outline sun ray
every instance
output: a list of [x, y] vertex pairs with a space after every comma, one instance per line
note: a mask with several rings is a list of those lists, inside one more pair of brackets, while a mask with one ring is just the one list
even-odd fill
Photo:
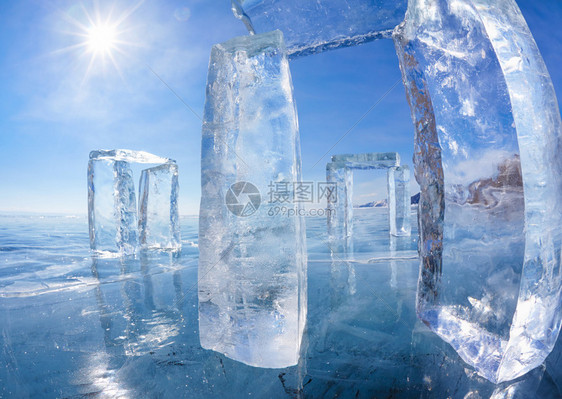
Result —
[[118, 25], [122, 24], [125, 20], [139, 8], [144, 2], [144, 0], [141, 0], [123, 12], [122, 15], [114, 22]]
[[85, 86], [84, 85], [88, 80], [89, 77], [96, 57], [94, 56], [96, 55], [92, 55], [88, 64], [88, 66], [84, 75], [84, 78], [82, 79], [81, 86]]
[[50, 54], [54, 55], [69, 52], [71, 52], [81, 48], [86, 48], [87, 44], [83, 42], [79, 43], [76, 43], [76, 44], [65, 47], [55, 50], [51, 51]]
[[[107, 14], [105, 23], [108, 24], [110, 24], [113, 18], [113, 13], [115, 9], [115, 3], [112, 3], [112, 4]], [[116, 21], [115, 24], [116, 25], [117, 25]]]
[[108, 55], [113, 65], [120, 77], [123, 82], [125, 82], [124, 76], [123, 75], [121, 69], [115, 59], [113, 54], [112, 53], [108, 53], [110, 54]]
[[[81, 7], [82, 9], [86, 18], [87, 18], [89, 25], [92, 26], [96, 25], [96, 23], [91, 16], [89, 11], [87, 9], [83, 2], [81, 5]], [[97, 6], [94, 7], [97, 8]]]
[[[71, 16], [64, 12], [60, 10], [57, 10], [57, 13], [62, 16], [62, 18], [76, 27], [82, 31], [85, 31], [87, 28], [87, 26], [83, 24]], [[67, 32], [74, 35], [78, 32]]]

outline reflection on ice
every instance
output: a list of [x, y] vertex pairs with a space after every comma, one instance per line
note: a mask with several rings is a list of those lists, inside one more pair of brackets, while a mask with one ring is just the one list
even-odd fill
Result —
[[[113, 348], [121, 346], [126, 356], [140, 356], [172, 343], [178, 334], [184, 321], [183, 315], [179, 304], [182, 299], [181, 276], [177, 270], [170, 276], [165, 279], [169, 285], [164, 287], [159, 284], [155, 290], [153, 282], [154, 274], [161, 277], [162, 268], [173, 268], [174, 260], [173, 254], [164, 254], [158, 255], [142, 254], [139, 260], [125, 258], [106, 260], [93, 257], [92, 266], [92, 274], [99, 282], [96, 288], [96, 298], [98, 302], [101, 324], [107, 346]], [[104, 287], [98, 270], [114, 267], [116, 263], [120, 266], [120, 279], [118, 279], [120, 298], [116, 308], [108, 306]], [[176, 294], [171, 297], [170, 293]], [[110, 285], [106, 288], [112, 289]]]
[[116, 369], [111, 367], [111, 356], [104, 352], [91, 353], [86, 363], [86, 367], [78, 372], [77, 375], [72, 383], [80, 386], [85, 395], [93, 395], [111, 398], [133, 398], [132, 392], [124, 387], [119, 380]]
[[[368, 243], [358, 243], [366, 258], [378, 259], [373, 263], [350, 260], [332, 262], [326, 241], [326, 227], [324, 218], [307, 220], [310, 246], [309, 256], [316, 260], [309, 265], [309, 314], [298, 365], [281, 369], [267, 369], [248, 366], [213, 351], [201, 348], [198, 325], [197, 275], [196, 255], [187, 247], [177, 258], [167, 253], [127, 259], [84, 258], [89, 254], [86, 234], [82, 234], [83, 246], [81, 259], [65, 274], [51, 275], [52, 282], [67, 280], [72, 276], [90, 277], [82, 288], [53, 291], [34, 296], [0, 297], [1, 342], [0, 397], [182, 397], [197, 398], [220, 397], [269, 397], [273, 398], [318, 397], [386, 397], [391, 394], [401, 398], [489, 397], [493, 394], [545, 399], [561, 397], [555, 383], [561, 382], [560, 350], [555, 349], [541, 378], [533, 372], [516, 381], [495, 386], [468, 368], [453, 349], [417, 320], [414, 307], [419, 260], [406, 257], [417, 247], [414, 237], [389, 237], [385, 212], [356, 213], [355, 225], [360, 229], [378, 231]], [[184, 225], [184, 236], [195, 241], [197, 220]], [[38, 262], [56, 258], [24, 250]], [[3, 277], [17, 276], [17, 272], [0, 267]], [[15, 259], [23, 254], [13, 251], [2, 255]], [[75, 231], [86, 231], [83, 221]], [[27, 273], [23, 281], [33, 278]], [[68, 241], [60, 241], [61, 249]]]

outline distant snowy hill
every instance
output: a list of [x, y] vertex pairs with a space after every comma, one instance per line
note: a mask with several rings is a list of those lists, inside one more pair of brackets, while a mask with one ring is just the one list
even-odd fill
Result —
[[[370, 208], [387, 207], [388, 203], [387, 199], [384, 199], [384, 200], [368, 202], [368, 203], [357, 206], [354, 207], [356, 208]], [[420, 193], [417, 193], [411, 197], [411, 204], [417, 204], [419, 203]]]
[[387, 199], [383, 199], [385, 200], [375, 201], [374, 201], [361, 205], [355, 207], [357, 208], [362, 208], [381, 207], [386, 207], [388, 206]]

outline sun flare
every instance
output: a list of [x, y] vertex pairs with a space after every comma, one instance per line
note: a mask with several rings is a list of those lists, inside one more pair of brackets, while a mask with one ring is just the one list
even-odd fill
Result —
[[94, 25], [88, 29], [87, 36], [86, 44], [89, 51], [96, 54], [101, 54], [108, 55], [116, 47], [117, 41], [117, 32], [114, 26], [101, 25]]
[[62, 13], [64, 19], [72, 28], [62, 31], [76, 38], [73, 44], [60, 49], [53, 53], [58, 53], [70, 51], [77, 53], [78, 61], [82, 60], [86, 61], [86, 68], [83, 81], [87, 81], [91, 74], [105, 73], [107, 64], [113, 65], [115, 71], [123, 78], [119, 61], [125, 61], [131, 57], [131, 46], [139, 46], [138, 42], [134, 37], [129, 17], [141, 6], [143, 0], [129, 8], [120, 11], [112, 7], [104, 11], [100, 10], [99, 5], [95, 2], [93, 8], [88, 9], [83, 5]]

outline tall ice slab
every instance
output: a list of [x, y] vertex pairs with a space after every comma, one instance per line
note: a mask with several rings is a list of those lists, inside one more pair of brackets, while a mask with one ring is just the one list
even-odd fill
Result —
[[416, 132], [414, 161], [416, 178], [421, 188], [419, 216], [421, 266], [417, 308], [420, 318], [434, 331], [453, 346], [461, 357], [482, 375], [494, 383], [516, 378], [541, 364], [552, 349], [559, 333], [562, 315], [561, 302], [562, 279], [561, 266], [562, 129], [558, 105], [548, 72], [520, 11], [513, 0], [486, 1], [482, 0], [410, 0], [405, 22], [395, 29], [394, 38]]
[[284, 205], [299, 208], [292, 200], [294, 183], [301, 181], [300, 145], [296, 110], [288, 62], [281, 32], [275, 31], [264, 34], [239, 37], [213, 47], [210, 58], [202, 136], [202, 192], [199, 234], [199, 322], [201, 346], [220, 352], [231, 358], [253, 366], [272, 368], [281, 368], [297, 364], [307, 309], [306, 284], [306, 243], [304, 217], [278, 213], [281, 197]]
[[410, 220], [411, 210], [410, 183], [410, 171], [407, 165], [389, 168], [387, 173], [388, 195], [389, 223], [390, 234], [394, 236], [411, 236], [411, 224]]
[[178, 166], [174, 163], [168, 163], [142, 170], [139, 186], [139, 240], [142, 248], [153, 249], [167, 249], [172, 250], [177, 249], [181, 246], [179, 217], [177, 200], [178, 196]]
[[353, 206], [352, 202], [353, 186], [353, 170], [346, 166], [345, 162], [329, 162], [326, 166], [326, 179], [327, 183], [333, 184], [334, 195], [327, 196], [327, 224], [330, 247], [331, 251], [341, 253], [351, 249], [353, 228]]

